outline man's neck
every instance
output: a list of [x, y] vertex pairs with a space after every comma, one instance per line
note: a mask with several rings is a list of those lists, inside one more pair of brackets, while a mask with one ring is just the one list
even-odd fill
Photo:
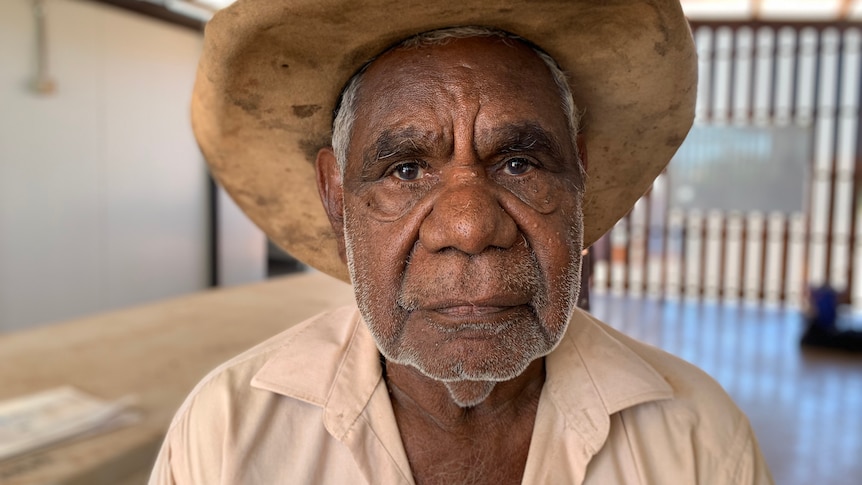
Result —
[[[528, 455], [539, 399], [544, 382], [544, 359], [537, 359], [519, 376], [511, 380], [495, 384], [485, 399], [470, 407], [459, 406], [450, 395], [450, 385], [425, 377], [414, 368], [390, 363], [386, 364], [386, 379], [398, 427], [415, 482], [419, 485], [427, 485], [476, 482], [475, 477], [481, 477], [481, 482], [507, 485], [521, 483]], [[463, 396], [483, 394], [485, 384], [464, 382], [453, 385], [465, 387], [454, 391]]]
[[[454, 430], [458, 428], [480, 425], [484, 422], [505, 422], [511, 417], [517, 415], [522, 416], [531, 409], [535, 413], [545, 376], [544, 367], [544, 359], [537, 359], [531, 363], [523, 373], [512, 380], [494, 383], [475, 381], [442, 382], [425, 376], [413, 367], [386, 362], [386, 379], [393, 405], [416, 415], [423, 416], [445, 429]], [[477, 397], [478, 401], [469, 406], [463, 406], [463, 402], [471, 400], [471, 396]], [[457, 402], [453, 396], [459, 397]]]

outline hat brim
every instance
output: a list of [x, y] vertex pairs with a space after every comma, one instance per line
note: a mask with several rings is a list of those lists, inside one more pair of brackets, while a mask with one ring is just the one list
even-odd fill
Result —
[[690, 30], [677, 1], [655, 0], [546, 1], [542, 2], [467, 0], [437, 2], [297, 0], [241, 0], [216, 14], [207, 26], [192, 102], [192, 125], [200, 147], [214, 175], [243, 210], [274, 242], [308, 265], [348, 282], [348, 270], [338, 256], [336, 238], [318, 196], [314, 166], [317, 150], [331, 143], [332, 112], [342, 87], [359, 67], [389, 46], [416, 33], [445, 27], [479, 25], [502, 29], [524, 37], [548, 52], [568, 75], [577, 106], [585, 111], [581, 126], [588, 155], [587, 187], [584, 199], [584, 243], [589, 246], [623, 217], [662, 171], [687, 134], [693, 121], [696, 90], [696, 56]]

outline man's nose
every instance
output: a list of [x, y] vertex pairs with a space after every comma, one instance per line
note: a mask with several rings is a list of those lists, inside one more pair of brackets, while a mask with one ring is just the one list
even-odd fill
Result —
[[433, 252], [451, 248], [473, 255], [478, 254], [491, 247], [508, 248], [516, 243], [518, 235], [518, 229], [516, 223], [500, 204], [494, 185], [481, 171], [471, 169], [449, 177], [442, 191], [434, 202], [431, 212], [427, 215], [420, 228], [419, 239], [426, 250]]

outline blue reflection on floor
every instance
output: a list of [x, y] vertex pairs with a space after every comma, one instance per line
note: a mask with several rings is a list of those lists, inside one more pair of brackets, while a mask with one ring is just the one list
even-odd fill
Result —
[[592, 313], [609, 324], [635, 338], [657, 346], [702, 368], [721, 384], [749, 416], [777, 484], [862, 485], [862, 356], [838, 352], [801, 350], [798, 344], [802, 325], [798, 310], [731, 304], [666, 301], [662, 303], [650, 298], [630, 298], [608, 295], [592, 295]]

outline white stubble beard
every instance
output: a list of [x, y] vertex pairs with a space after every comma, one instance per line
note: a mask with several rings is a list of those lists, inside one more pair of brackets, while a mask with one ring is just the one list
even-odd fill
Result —
[[[398, 301], [382, 307], [391, 309], [380, 319], [376, 318], [373, 310], [374, 288], [365, 275], [359, 273], [355, 264], [355, 254], [356, 248], [354, 235], [347, 227], [359, 227], [351, 212], [345, 210], [344, 233], [347, 264], [359, 310], [383, 357], [393, 363], [413, 367], [427, 377], [440, 382], [446, 386], [453, 401], [462, 408], [472, 407], [481, 403], [490, 395], [498, 382], [509, 380], [521, 374], [534, 360], [550, 353], [561, 341], [577, 302], [580, 284], [581, 264], [580, 249], [583, 233], [582, 219], [579, 208], [577, 218], [580, 223], [570, 229], [569, 239], [579, 248], [572, 248], [574, 255], [560, 281], [554, 282], [545, 281], [544, 297], [546, 301], [549, 285], [562, 285], [562, 293], [567, 296], [556, 316], [560, 320], [552, 326], [540, 325], [544, 329], [554, 328], [559, 330], [545, 339], [533, 339], [530, 348], [526, 349], [523, 361], [503, 372], [474, 375], [463, 375], [456, 377], [435, 375], [427, 370], [423, 356], [398, 346], [396, 339], [391, 340], [380, 330], [386, 327], [380, 325], [381, 321], [398, 322], [407, 315]], [[511, 284], [520, 284], [525, 275], [518, 271], [504, 274]], [[539, 319], [537, 307], [548, 306], [549, 301], [533, 302], [535, 316]], [[539, 272], [535, 254], [529, 246], [532, 261]]]

